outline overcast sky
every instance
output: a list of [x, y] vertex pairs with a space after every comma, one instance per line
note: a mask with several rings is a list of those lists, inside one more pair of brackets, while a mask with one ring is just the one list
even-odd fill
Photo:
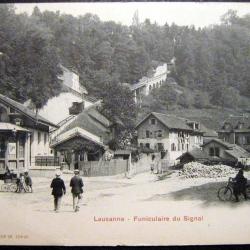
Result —
[[129, 26], [132, 22], [132, 18], [136, 10], [138, 10], [140, 23], [148, 17], [152, 22], [156, 22], [161, 25], [166, 23], [170, 24], [175, 23], [179, 25], [194, 25], [197, 27], [203, 27], [212, 24], [218, 24], [220, 21], [220, 17], [230, 9], [236, 10], [239, 16], [242, 16], [250, 12], [250, 3], [201, 3], [167, 2], [130, 2], [124, 3], [120, 2], [116, 3], [57, 3], [21, 4], [15, 4], [17, 13], [26, 12], [30, 15], [34, 7], [38, 6], [40, 10], [60, 11], [60, 13], [64, 13], [71, 14], [75, 16], [82, 15], [89, 13], [98, 15], [102, 21], [107, 21], [112, 20]]

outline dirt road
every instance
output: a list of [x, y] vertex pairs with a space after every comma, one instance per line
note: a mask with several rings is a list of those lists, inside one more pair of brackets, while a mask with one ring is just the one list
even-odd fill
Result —
[[123, 176], [109, 177], [100, 177], [84, 178], [85, 188], [83, 203], [79, 213], [72, 212], [72, 199], [69, 187], [69, 180], [71, 176], [63, 176], [67, 186], [67, 192], [63, 199], [62, 207], [60, 213], [54, 213], [53, 208], [53, 198], [50, 194], [50, 179], [44, 178], [34, 178], [34, 193], [0, 193], [1, 204], [0, 209], [0, 219], [1, 223], [0, 234], [0, 244], [81, 245], [143, 245], [148, 244], [152, 245], [167, 244], [204, 244], [249, 243], [250, 223], [249, 215], [250, 209], [250, 201], [232, 202], [225, 203], [219, 201], [216, 195], [217, 189], [225, 183], [227, 179], [183, 179], [174, 175], [159, 182], [154, 174], [145, 173], [136, 176], [131, 179], [127, 179]]

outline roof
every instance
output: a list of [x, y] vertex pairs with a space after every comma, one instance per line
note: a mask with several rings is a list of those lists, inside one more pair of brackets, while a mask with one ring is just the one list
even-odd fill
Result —
[[168, 128], [171, 129], [179, 129], [184, 130], [193, 131], [186, 123], [186, 119], [174, 116], [175, 115], [168, 115], [161, 113], [160, 113], [153, 112], [148, 115], [136, 125], [136, 128], [150, 116], [152, 115], [156, 118]]
[[13, 108], [21, 113], [26, 116], [32, 119], [37, 121], [39, 123], [43, 123], [50, 126], [57, 127], [57, 125], [56, 125], [39, 115], [34, 112], [26, 107], [22, 104], [9, 98], [8, 97], [1, 94], [0, 95], [0, 102], [1, 102]]
[[111, 124], [111, 122], [97, 110], [95, 106], [92, 106], [87, 109], [83, 110], [80, 114], [78, 114], [74, 121], [73, 121], [67, 126], [63, 129], [59, 135], [68, 131], [74, 128], [78, 127], [88, 131], [89, 132], [96, 135], [100, 135], [106, 132], [110, 132], [108, 128]]
[[14, 124], [8, 123], [0, 122], [0, 131], [23, 131], [28, 132], [30, 131], [22, 127], [18, 126]]
[[195, 159], [208, 159], [209, 157], [205, 152], [198, 148], [196, 149], [194, 149], [190, 151], [186, 152], [176, 159], [180, 159], [182, 158], [186, 155], [190, 155], [191, 156]]
[[240, 158], [250, 158], [250, 153], [246, 151], [246, 150], [241, 147], [237, 145], [234, 145], [233, 149], [224, 151], [233, 157], [237, 159]]
[[232, 149], [235, 145], [236, 144], [231, 144], [216, 138], [212, 138], [214, 139], [209, 140], [201, 146], [203, 147], [212, 142], [215, 142], [220, 144], [228, 149]]
[[237, 128], [238, 123], [243, 123], [244, 125], [242, 129], [250, 128], [250, 117], [245, 115], [240, 115], [242, 116], [231, 116], [225, 120], [224, 121], [222, 125], [222, 129], [224, 129], [224, 125], [227, 123], [231, 124], [233, 128]]
[[203, 125], [203, 123], [199, 122], [200, 126], [200, 131], [203, 132], [203, 136], [206, 137], [218, 137], [218, 133], [214, 130], [206, 127], [206, 126]]
[[216, 142], [224, 146], [225, 146], [226, 150], [224, 151], [231, 156], [236, 159], [241, 158], [250, 158], [250, 153], [243, 148], [236, 144], [231, 144], [223, 141], [219, 139], [212, 139], [210, 140], [201, 146], [203, 147], [211, 142]]
[[66, 132], [62, 134], [61, 134], [57, 137], [55, 139], [51, 144], [51, 145], [49, 146], [54, 147], [67, 141], [73, 138], [78, 136], [93, 142], [98, 145], [102, 147], [104, 147], [104, 145], [98, 136], [92, 135], [92, 134], [87, 132], [83, 129], [78, 127], [74, 128], [73, 128]]

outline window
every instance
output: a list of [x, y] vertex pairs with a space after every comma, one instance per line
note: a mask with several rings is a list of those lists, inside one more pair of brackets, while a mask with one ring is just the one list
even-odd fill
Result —
[[149, 90], [150, 92], [152, 88], [150, 84], [149, 86]]
[[143, 148], [143, 143], [140, 143], [140, 148]]
[[158, 137], [160, 137], [161, 139], [162, 135], [162, 130], [158, 130]]
[[44, 144], [48, 143], [47, 142], [47, 135], [48, 134], [44, 133]]
[[199, 124], [197, 123], [195, 123], [195, 129], [198, 130], [199, 128]]
[[145, 144], [146, 148], [150, 148], [150, 143], [147, 143]]
[[176, 151], [176, 147], [175, 143], [172, 143], [171, 146], [171, 151]]
[[182, 150], [181, 149], [180, 146], [180, 142], [178, 142], [178, 151]]
[[186, 150], [185, 149], [185, 145], [186, 144], [182, 143], [182, 151]]
[[156, 119], [152, 118], [151, 120], [150, 118], [150, 123], [151, 125], [155, 125], [156, 123]]
[[0, 138], [0, 158], [5, 158], [5, 154], [6, 150], [5, 140]]
[[22, 139], [19, 141], [19, 153], [18, 151], [19, 155], [19, 158], [24, 158], [25, 154], [24, 155], [25, 141], [26, 140]]
[[189, 149], [189, 144], [186, 144], [186, 148], [188, 152]]
[[250, 136], [247, 136], [247, 144], [250, 144]]
[[40, 143], [41, 139], [41, 132], [38, 132], [38, 145]]
[[212, 148], [209, 148], [209, 154], [210, 156], [214, 156], [214, 148], [210, 147]]
[[215, 156], [220, 157], [220, 151], [219, 147], [213, 147], [215, 148], [212, 147], [210, 148], [209, 149], [209, 155], [211, 156]]
[[149, 138], [150, 136], [150, 131], [146, 130], [146, 138]]
[[220, 157], [220, 149], [217, 147], [215, 147], [215, 156]]

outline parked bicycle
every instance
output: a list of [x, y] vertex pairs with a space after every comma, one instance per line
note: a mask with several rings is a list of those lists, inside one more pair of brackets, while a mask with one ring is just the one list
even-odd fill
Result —
[[[221, 201], [231, 201], [233, 198], [233, 187], [235, 182], [233, 178], [231, 176], [228, 180], [228, 181], [227, 185], [220, 188], [219, 189], [217, 193], [218, 197]], [[246, 186], [246, 193], [248, 198], [250, 198], [250, 186], [248, 183]]]

